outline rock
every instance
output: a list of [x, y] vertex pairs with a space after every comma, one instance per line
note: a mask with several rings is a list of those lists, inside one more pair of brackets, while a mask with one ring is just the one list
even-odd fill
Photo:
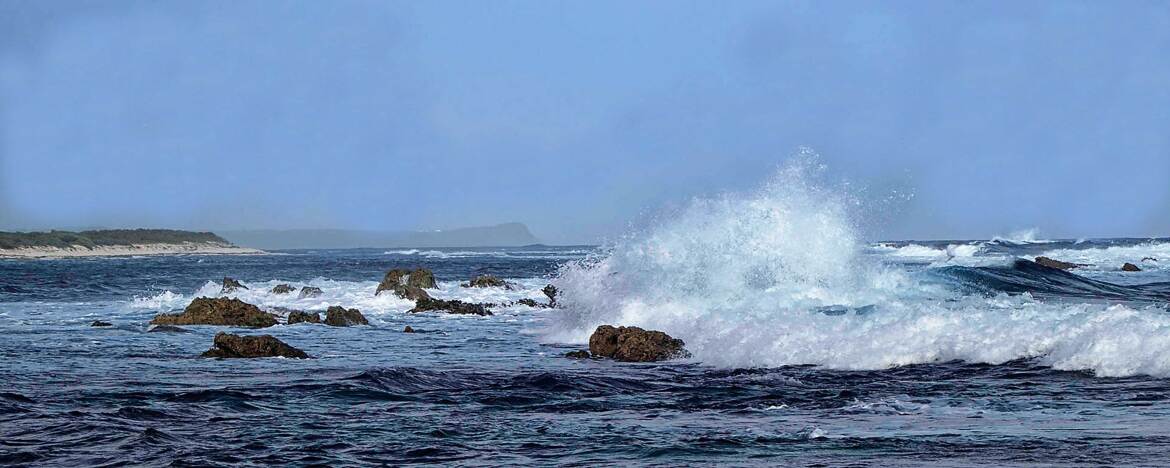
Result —
[[425, 290], [420, 287], [408, 285], [397, 285], [393, 290], [395, 295], [401, 298], [416, 301], [423, 299], [430, 299], [429, 295]]
[[224, 277], [222, 281], [222, 288], [220, 293], [224, 294], [232, 292], [238, 289], [243, 289], [247, 290], [248, 288], [238, 281], [232, 278], [228, 277]]
[[553, 306], [550, 304], [546, 304], [538, 302], [536, 300], [529, 298], [524, 298], [515, 302], [518, 304], [524, 305], [535, 308], [549, 308]]
[[396, 268], [389, 271], [377, 287], [375, 295], [377, 295], [384, 291], [389, 290], [393, 291], [397, 287], [402, 285], [402, 279], [410, 274], [410, 272], [406, 270]]
[[1134, 272], [1143, 271], [1139, 267], [1131, 263], [1125, 263], [1121, 268], [1122, 271], [1130, 272]]
[[95, 320], [97, 321], [92, 322], [90, 326], [93, 327], [109, 327], [113, 326], [111, 323], [99, 320]]
[[222, 358], [284, 357], [289, 358], [305, 359], [310, 358], [305, 352], [289, 345], [270, 335], [250, 336], [244, 336], [220, 332], [215, 335], [212, 348], [202, 354], [203, 357]]
[[1041, 256], [1034, 259], [1036, 263], [1046, 267], [1064, 270], [1073, 269], [1081, 265], [1073, 263], [1065, 262]]
[[559, 291], [554, 285], [548, 284], [541, 290], [549, 299], [549, 306], [553, 308], [556, 304], [556, 297]]
[[574, 359], [587, 359], [591, 358], [590, 352], [585, 350], [578, 350], [576, 351], [571, 351], [564, 354], [564, 357]]
[[169, 325], [158, 325], [154, 326], [147, 330], [148, 333], [190, 333], [190, 330], [185, 329], [180, 327]]
[[607, 357], [618, 361], [629, 362], [649, 362], [665, 360], [680, 357], [688, 357], [689, 353], [684, 348], [685, 344], [682, 340], [674, 338], [661, 331], [649, 331], [636, 327], [615, 327], [608, 325], [602, 325], [597, 328], [590, 338], [589, 343], [589, 351], [596, 357]]
[[427, 269], [418, 268], [411, 272], [408, 277], [406, 282], [407, 286], [417, 287], [422, 289], [437, 288], [437, 285], [433, 273]]
[[508, 289], [512, 289], [511, 285], [505, 281], [495, 277], [495, 276], [485, 274], [477, 276], [467, 283], [460, 285], [463, 287], [476, 287], [480, 288], [487, 287], [502, 287]]
[[270, 292], [274, 294], [286, 294], [291, 293], [296, 290], [294, 287], [288, 284], [279, 284], [271, 289]]
[[300, 291], [298, 298], [304, 298], [317, 297], [323, 294], [323, 292], [319, 287], [304, 286]]
[[1158, 261], [1158, 259], [1153, 257], [1143, 257], [1141, 260], [1141, 262], [1153, 262], [1157, 263]]
[[291, 311], [288, 315], [286, 324], [291, 325], [298, 323], [322, 323], [318, 312]]
[[370, 325], [367, 320], [358, 309], [348, 309], [338, 306], [332, 306], [327, 309], [324, 322], [326, 325], [343, 327], [357, 325]]
[[428, 298], [416, 300], [416, 306], [407, 312], [414, 313], [432, 311], [441, 311], [453, 314], [462, 314], [488, 316], [493, 314], [481, 304], [467, 303], [457, 300], [447, 300]]
[[201, 297], [193, 300], [181, 314], [159, 314], [149, 323], [157, 325], [209, 325], [232, 326], [259, 328], [277, 325], [276, 316], [262, 311], [254, 305], [232, 298], [213, 298]]
[[415, 333], [415, 330], [409, 325], [405, 327], [403, 331], [405, 333]]

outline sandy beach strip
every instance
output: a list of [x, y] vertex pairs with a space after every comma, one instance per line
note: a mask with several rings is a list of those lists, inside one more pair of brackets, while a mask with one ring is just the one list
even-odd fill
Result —
[[143, 244], [108, 246], [96, 246], [92, 248], [78, 245], [66, 248], [58, 247], [30, 247], [11, 249], [0, 249], [0, 258], [56, 258], [161, 255], [247, 255], [266, 254], [261, 250], [219, 244], [199, 243], [183, 243], [181, 244]]

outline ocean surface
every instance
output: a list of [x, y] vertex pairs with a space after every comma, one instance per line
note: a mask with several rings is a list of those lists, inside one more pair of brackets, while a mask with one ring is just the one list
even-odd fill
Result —
[[[705, 239], [685, 214], [672, 223], [603, 247], [537, 247], [506, 249], [301, 250], [254, 256], [182, 256], [0, 261], [0, 465], [345, 465], [431, 463], [474, 465], [957, 465], [1165, 465], [1170, 429], [1170, 239], [1015, 240], [861, 243], [822, 261], [828, 235], [791, 249], [737, 228]], [[146, 333], [147, 323], [157, 313], [180, 310], [197, 296], [218, 296], [223, 276], [239, 279], [252, 289], [230, 294], [260, 307], [321, 310], [333, 304], [359, 308], [373, 326], [342, 328], [303, 324], [233, 332], [273, 335], [308, 352], [314, 359], [200, 359], [221, 327], [189, 326], [189, 333]], [[551, 282], [563, 289], [563, 309], [503, 307], [490, 317], [407, 314], [410, 302], [373, 291], [390, 267], [432, 268], [441, 285], [432, 295], [494, 304], [525, 298], [546, 300], [539, 289]], [[661, 329], [685, 340], [694, 357], [651, 365], [568, 359], [562, 353], [583, 348], [591, 329], [602, 322]], [[458, 283], [483, 272], [516, 282], [515, 290], [461, 288]], [[266, 292], [280, 282], [321, 287], [323, 296], [305, 299]], [[1042, 255], [1088, 265], [1068, 273], [1044, 269], [1023, 260]], [[754, 245], [717, 242], [719, 235], [756, 241]], [[1120, 272], [1123, 262], [1137, 263], [1142, 272]], [[110, 329], [88, 326], [98, 319], [114, 323]], [[401, 333], [406, 324], [422, 332]]]

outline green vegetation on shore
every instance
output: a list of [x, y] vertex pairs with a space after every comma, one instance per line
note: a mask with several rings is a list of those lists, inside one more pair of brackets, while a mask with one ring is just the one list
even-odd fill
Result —
[[228, 241], [213, 233], [158, 229], [116, 229], [114, 230], [93, 230], [77, 232], [55, 230], [46, 232], [0, 232], [0, 249], [47, 247], [66, 248], [76, 246], [91, 248], [102, 246], [118, 246], [140, 244], [214, 243], [228, 245]]

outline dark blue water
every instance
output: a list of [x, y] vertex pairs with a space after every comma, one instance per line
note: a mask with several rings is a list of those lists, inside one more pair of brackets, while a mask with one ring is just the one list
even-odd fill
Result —
[[[410, 303], [373, 293], [378, 280], [390, 267], [430, 267], [442, 284], [434, 296], [500, 303], [527, 297], [544, 300], [540, 291], [561, 265], [593, 250], [585, 247], [540, 247], [523, 249], [442, 250], [433, 252], [368, 250], [302, 251], [260, 256], [204, 256], [0, 261], [0, 465], [349, 465], [427, 463], [482, 465], [757, 465], [1164, 465], [1170, 437], [1170, 382], [1167, 377], [1170, 330], [1119, 330], [1116, 340], [1165, 332], [1166, 344], [1131, 358], [1151, 362], [1130, 375], [1106, 377], [1090, 362], [1078, 370], [1055, 370], [1040, 355], [997, 362], [932, 361], [882, 369], [844, 370], [827, 366], [712, 366], [701, 358], [648, 365], [561, 358], [582, 344], [550, 341], [542, 332], [553, 316], [574, 311], [512, 307], [496, 308], [490, 318], [405, 313]], [[1134, 240], [1108, 244], [990, 245], [966, 260], [902, 255], [885, 248], [869, 255], [928, 284], [941, 284], [957, 301], [1034, 293], [1040, 303], [1116, 305], [1139, 314], [1156, 314], [1170, 296], [1168, 270], [1149, 260], [1137, 276], [1122, 276], [1112, 264], [1135, 253], [1106, 250], [1112, 245], [1157, 254], [1166, 244]], [[310, 353], [315, 359], [212, 360], [198, 357], [221, 327], [188, 326], [190, 333], [146, 333], [147, 322], [157, 313], [181, 309], [194, 297], [219, 293], [213, 281], [231, 275], [253, 288], [238, 296], [259, 306], [320, 310], [332, 304], [362, 309], [374, 326], [346, 328], [302, 324], [262, 330]], [[1015, 259], [1061, 249], [1080, 249], [1102, 266], [1072, 273], [1048, 271]], [[467, 290], [457, 284], [483, 272], [515, 280], [516, 290]], [[265, 290], [281, 282], [322, 287], [321, 298], [276, 297]], [[111, 328], [88, 327], [97, 318], [116, 324]], [[1085, 344], [1108, 347], [1110, 337]], [[423, 333], [401, 333], [407, 324]]]

